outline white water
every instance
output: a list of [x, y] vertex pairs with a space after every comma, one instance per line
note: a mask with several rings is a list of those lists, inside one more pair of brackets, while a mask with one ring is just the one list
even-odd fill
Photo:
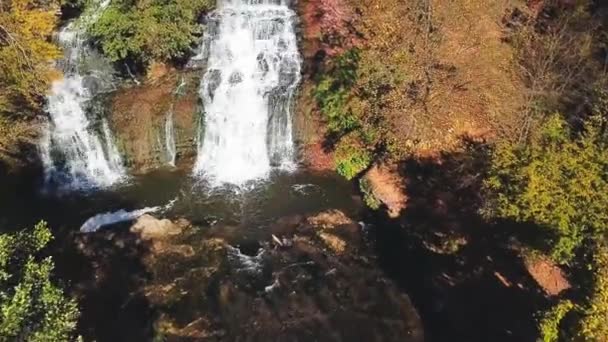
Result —
[[79, 232], [86, 233], [92, 233], [106, 226], [118, 223], [136, 220], [138, 218], [146, 214], [160, 212], [158, 211], [169, 210], [178, 199], [174, 199], [164, 206], [148, 207], [131, 211], [127, 211], [123, 209], [113, 212], [109, 212], [95, 215], [86, 220], [82, 225]]
[[176, 152], [176, 147], [174, 133], [173, 115], [173, 111], [168, 111], [165, 121], [165, 147], [167, 155], [167, 163], [172, 166], [175, 166]]
[[250, 273], [257, 273], [261, 271], [263, 266], [263, 259], [265, 255], [264, 249], [259, 249], [256, 255], [252, 256], [243, 254], [239, 248], [230, 246], [226, 246], [228, 247], [228, 257], [231, 262], [233, 262], [235, 267], [238, 271]]
[[88, 105], [94, 94], [85, 84], [85, 77], [79, 71], [79, 63], [88, 54], [86, 42], [83, 36], [85, 26], [98, 18], [110, 2], [105, 0], [83, 15], [80, 20], [69, 24], [60, 31], [58, 40], [64, 48], [65, 57], [61, 64], [63, 66], [64, 78], [53, 83], [51, 93], [48, 97], [48, 111], [51, 121], [40, 145], [41, 158], [45, 167], [45, 177], [48, 181], [58, 177], [63, 186], [79, 188], [91, 186], [109, 186], [126, 176], [120, 155], [115, 145], [107, 122], [103, 120], [97, 130], [87, 116]]
[[294, 151], [290, 107], [294, 91], [300, 79], [301, 62], [294, 30], [295, 13], [288, 7], [285, 0], [218, 0], [218, 9], [210, 16], [208, 48], [207, 71], [202, 81], [200, 93], [205, 108], [204, 132], [199, 140], [198, 153], [194, 173], [205, 177], [214, 185], [228, 183], [240, 185], [250, 180], [267, 177], [272, 167], [292, 168], [294, 164]]

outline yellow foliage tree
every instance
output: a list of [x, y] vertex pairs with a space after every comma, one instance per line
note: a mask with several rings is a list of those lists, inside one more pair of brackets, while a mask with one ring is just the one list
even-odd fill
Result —
[[40, 2], [33, 0], [10, 0], [0, 2], [0, 115], [30, 113], [39, 108], [44, 94], [48, 90], [48, 85], [56, 73], [52, 66], [52, 61], [60, 56], [60, 50], [51, 41], [51, 36], [57, 25], [58, 17], [59, 2], [55, 0]]

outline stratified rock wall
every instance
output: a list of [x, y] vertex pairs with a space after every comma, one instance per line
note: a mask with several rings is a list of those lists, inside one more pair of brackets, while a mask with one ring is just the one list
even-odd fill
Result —
[[159, 167], [168, 166], [165, 142], [165, 124], [169, 111], [173, 112], [177, 158], [176, 159], [177, 166], [189, 167], [196, 152], [196, 135], [198, 123], [199, 104], [197, 91], [199, 82], [198, 76], [199, 72], [193, 71], [180, 72], [170, 69], [161, 76], [150, 79], [139, 85], [118, 90], [112, 97], [109, 117], [117, 143], [127, 165], [133, 173], [143, 173]]

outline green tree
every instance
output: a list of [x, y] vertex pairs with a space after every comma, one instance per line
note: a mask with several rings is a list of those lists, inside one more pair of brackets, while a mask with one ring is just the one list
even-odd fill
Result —
[[604, 240], [596, 246], [591, 264], [589, 268], [592, 274], [592, 287], [588, 292], [587, 304], [583, 309], [583, 317], [581, 321], [580, 333], [587, 341], [608, 341], [608, 246]]
[[558, 115], [553, 115], [543, 124], [542, 129], [525, 144], [501, 143], [495, 148], [490, 172], [485, 184], [489, 199], [486, 209], [486, 214], [519, 222], [532, 222], [553, 234], [548, 244], [550, 256], [559, 263], [568, 263], [575, 271], [579, 285], [577, 298], [585, 298], [574, 303], [566, 299], [545, 313], [538, 325], [542, 341], [554, 341], [563, 340], [567, 334], [561, 328], [562, 320], [571, 310], [578, 319], [578, 324], [565, 330], [576, 334], [584, 341], [608, 341], [608, 209], [608, 153], [603, 132], [605, 122], [601, 115], [595, 115], [588, 120], [581, 133], [573, 133], [566, 122]]
[[115, 61], [131, 60], [137, 63], [148, 63], [152, 61], [158, 61], [163, 62], [186, 57], [198, 37], [201, 33], [200, 26], [197, 21], [202, 13], [212, 8], [212, 0], [206, 0], [132, 1], [126, 0], [113, 1], [110, 6], [89, 29], [92, 36], [97, 42], [106, 56]]
[[600, 138], [600, 129], [602, 125], [594, 120], [586, 126], [583, 134], [572, 138], [573, 134], [564, 120], [558, 115], [554, 115], [545, 124], [543, 129], [527, 144], [516, 145], [509, 143], [500, 144], [494, 152], [492, 165], [486, 187], [493, 196], [488, 209], [497, 216], [521, 222], [532, 222], [549, 230], [554, 237], [550, 244], [550, 254], [558, 263], [567, 263], [572, 260], [577, 249], [586, 243], [592, 247], [596, 241], [603, 239], [608, 227], [608, 153]]
[[50, 281], [54, 265], [50, 257], [40, 259], [38, 255], [52, 238], [51, 232], [45, 223], [41, 222], [32, 229], [12, 234], [0, 234], [0, 341], [67, 341], [74, 337], [74, 331], [79, 312], [75, 301], [66, 298], [62, 290]]

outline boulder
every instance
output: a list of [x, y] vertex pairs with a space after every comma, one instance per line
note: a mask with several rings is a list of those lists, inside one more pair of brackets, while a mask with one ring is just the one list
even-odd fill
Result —
[[303, 232], [313, 232], [320, 241], [328, 248], [336, 254], [343, 254], [348, 249], [356, 248], [360, 246], [361, 238], [361, 228], [359, 224], [349, 217], [343, 211], [332, 209], [320, 213], [306, 219], [306, 223], [300, 231]]
[[560, 267], [548, 258], [535, 255], [530, 256], [525, 256], [524, 259], [525, 266], [532, 277], [545, 292], [551, 296], [557, 296], [564, 291], [571, 288], [571, 285], [568, 281], [566, 276]]
[[182, 232], [183, 228], [167, 219], [159, 219], [147, 214], [138, 218], [136, 222], [131, 226], [130, 231], [140, 235], [141, 239], [146, 240], [163, 239], [180, 234]]
[[379, 201], [386, 206], [388, 214], [391, 218], [395, 218], [399, 216], [401, 212], [406, 206], [407, 198], [404, 192], [405, 186], [403, 179], [395, 168], [382, 165], [375, 165], [364, 175], [363, 179], [369, 188], [367, 196], [373, 196], [375, 200]]

